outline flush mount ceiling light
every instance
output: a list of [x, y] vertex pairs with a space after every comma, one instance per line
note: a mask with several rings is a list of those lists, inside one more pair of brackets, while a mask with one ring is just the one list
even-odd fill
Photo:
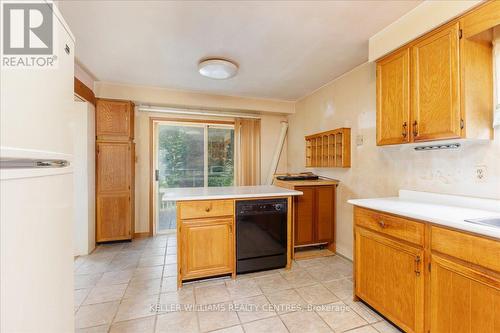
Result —
[[227, 79], [232, 77], [237, 74], [238, 67], [236, 64], [230, 61], [223, 59], [215, 58], [210, 59], [206, 59], [199, 62], [198, 67], [199, 73], [204, 76], [213, 79]]

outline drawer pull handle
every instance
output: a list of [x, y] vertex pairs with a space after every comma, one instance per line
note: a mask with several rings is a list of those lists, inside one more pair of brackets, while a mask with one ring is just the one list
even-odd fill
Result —
[[417, 277], [420, 276], [420, 260], [421, 262], [420, 256], [416, 256], [415, 261], [415, 273]]
[[384, 228], [385, 226], [385, 222], [381, 220], [378, 222], [381, 228]]
[[211, 208], [210, 207], [206, 207], [205, 210], [206, 212], [210, 212]]

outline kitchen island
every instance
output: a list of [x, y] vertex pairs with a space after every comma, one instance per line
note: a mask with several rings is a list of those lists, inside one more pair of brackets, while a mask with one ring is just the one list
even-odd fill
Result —
[[[182, 286], [183, 281], [226, 275], [230, 275], [235, 279], [237, 271], [237, 239], [236, 206], [252, 201], [259, 202], [263, 210], [270, 206], [267, 199], [283, 199], [283, 203], [275, 204], [276, 200], [272, 201], [276, 208], [286, 213], [286, 227], [284, 236], [286, 243], [286, 267], [290, 268], [293, 244], [292, 231], [292, 196], [302, 195], [302, 192], [273, 186], [261, 185], [263, 186], [247, 186], [169, 189], [163, 199], [170, 201], [176, 201], [177, 215], [177, 225], [178, 287]], [[267, 223], [267, 229], [271, 222], [262, 217], [263, 223]], [[253, 244], [257, 250], [265, 244]], [[241, 237], [251, 237], [248, 235], [239, 233]], [[269, 239], [277, 236], [271, 232]]]

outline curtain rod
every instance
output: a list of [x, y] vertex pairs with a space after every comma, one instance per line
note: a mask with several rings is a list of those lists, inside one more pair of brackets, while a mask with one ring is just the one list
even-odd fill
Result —
[[261, 117], [256, 115], [241, 113], [231, 113], [208, 111], [198, 110], [184, 109], [174, 108], [158, 107], [154, 107], [138, 105], [136, 110], [143, 112], [155, 112], [175, 114], [188, 115], [214, 116], [219, 117], [244, 118], [256, 119], [260, 119]]

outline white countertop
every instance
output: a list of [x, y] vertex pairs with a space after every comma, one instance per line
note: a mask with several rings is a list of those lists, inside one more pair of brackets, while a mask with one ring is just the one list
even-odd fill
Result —
[[299, 191], [287, 189], [271, 185], [261, 185], [257, 186], [242, 186], [220, 187], [204, 187], [182, 188], [167, 189], [161, 201], [178, 201], [201, 200], [232, 199], [268, 197], [293, 196], [298, 195], [302, 195], [303, 193]]
[[464, 221], [467, 219], [474, 219], [500, 216], [500, 200], [472, 198], [467, 197], [401, 190], [398, 197], [392, 197], [368, 199], [356, 199], [348, 200], [349, 203], [358, 206], [390, 213], [411, 218], [475, 233], [500, 239], [500, 228]]

